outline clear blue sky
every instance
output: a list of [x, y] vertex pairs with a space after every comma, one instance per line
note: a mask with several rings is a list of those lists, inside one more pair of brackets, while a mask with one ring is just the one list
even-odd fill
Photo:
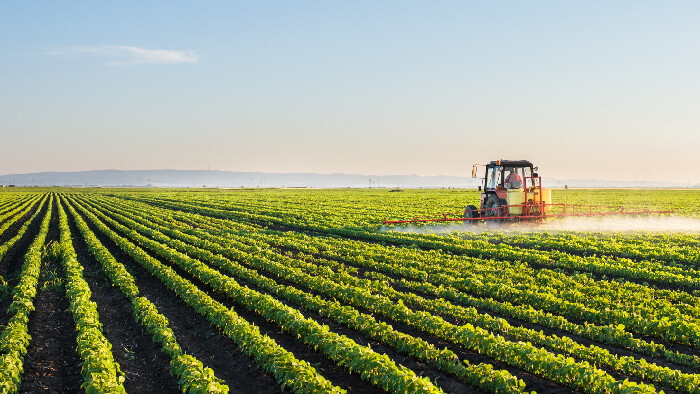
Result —
[[540, 166], [540, 175], [560, 178], [700, 182], [700, 2], [618, 1], [476, 1], [348, 1], [239, 1], [235, 2], [125, 1], [5, 1], [0, 4], [0, 174], [99, 169], [210, 169], [238, 171], [445, 175], [468, 175], [472, 164], [501, 158], [530, 159]]

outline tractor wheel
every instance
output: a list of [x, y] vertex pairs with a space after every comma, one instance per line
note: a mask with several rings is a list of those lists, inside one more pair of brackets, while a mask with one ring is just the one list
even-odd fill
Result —
[[502, 217], [507, 215], [505, 206], [507, 205], [506, 200], [498, 198], [495, 194], [491, 194], [486, 200], [484, 204], [485, 212], [485, 217]]
[[[480, 217], [480, 213], [478, 209], [473, 205], [469, 205], [465, 208], [464, 213], [464, 218], [467, 219], [471, 219]], [[468, 221], [476, 224], [476, 221], [472, 220]]]

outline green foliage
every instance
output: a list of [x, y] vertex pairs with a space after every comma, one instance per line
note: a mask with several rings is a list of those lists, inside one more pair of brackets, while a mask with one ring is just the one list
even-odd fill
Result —
[[[92, 213], [77, 205], [78, 209], [84, 214], [105, 234], [175, 293], [179, 296], [198, 313], [204, 316], [226, 336], [234, 341], [265, 370], [274, 374], [283, 387], [290, 386], [294, 391], [307, 392], [343, 392], [320, 375], [307, 362], [297, 359], [289, 352], [280, 347], [269, 337], [261, 334], [258, 328], [239, 317], [236, 313], [217, 302], [188, 281], [184, 280], [171, 269], [150, 256], [142, 249], [114, 232], [106, 226]], [[189, 384], [194, 376], [209, 377], [214, 375], [208, 372], [199, 373], [185, 367], [192, 364], [190, 359], [180, 362], [171, 360], [171, 373], [181, 374], [180, 384]], [[175, 354], [180, 350], [171, 344], [168, 348]], [[162, 335], [163, 342], [170, 340], [170, 335]], [[137, 234], [126, 229], [127, 234]], [[163, 323], [163, 319], [155, 318]]]
[[[30, 245], [24, 257], [24, 262], [21, 270], [19, 282], [12, 292], [13, 299], [7, 311], [9, 319], [0, 336], [0, 392], [14, 393], [20, 390], [22, 379], [24, 358], [30, 338], [28, 331], [29, 316], [34, 310], [33, 301], [37, 291], [37, 285], [41, 264], [41, 251], [47, 235], [51, 214], [50, 215], [53, 198], [49, 199], [47, 212], [41, 222], [39, 232]], [[45, 203], [45, 198], [30, 221], [35, 220]]]
[[161, 350], [171, 358], [171, 373], [179, 378], [179, 387], [183, 392], [194, 393], [204, 392], [213, 393], [226, 393], [229, 389], [222, 381], [214, 376], [214, 372], [209, 368], [205, 368], [201, 362], [192, 356], [184, 356], [172, 330], [169, 326], [167, 318], [158, 312], [157, 308], [150, 301], [143, 297], [138, 297], [138, 291], [133, 278], [127, 271], [122, 264], [117, 262], [105, 247], [100, 243], [84, 221], [75, 211], [72, 206], [68, 205], [68, 209], [72, 214], [78, 228], [88, 245], [90, 251], [100, 263], [110, 279], [132, 303], [133, 312], [136, 321], [144, 326], [147, 331], [152, 335], [153, 340], [161, 345]]
[[59, 245], [50, 245], [46, 250], [46, 258], [59, 260], [64, 270], [66, 280], [65, 284], [66, 296], [69, 302], [69, 308], [76, 326], [77, 353], [82, 360], [81, 371], [83, 378], [82, 388], [88, 393], [126, 393], [123, 385], [124, 377], [119, 364], [115, 362], [111, 350], [111, 345], [103, 335], [96, 304], [90, 299], [91, 293], [90, 289], [82, 274], [83, 268], [78, 262], [76, 254], [73, 248], [66, 215], [61, 204], [58, 204], [60, 239]]
[[[525, 384], [505, 369], [496, 369], [488, 362], [472, 365], [447, 348], [435, 346], [422, 338], [430, 337], [580, 391], [594, 393], [655, 392], [654, 384], [679, 392], [700, 392], [700, 375], [691, 372], [700, 367], [700, 284], [700, 237], [696, 234], [656, 234], [463, 232], [439, 235], [377, 230], [380, 220], [460, 210], [478, 200], [478, 193], [453, 190], [417, 190], [400, 193], [354, 190], [148, 191], [106, 190], [77, 192], [63, 197], [58, 214], [62, 241], [43, 246], [43, 238], [34, 252], [40, 261], [65, 267], [65, 288], [76, 323], [86, 392], [123, 391], [121, 368], [114, 362], [72, 246], [63, 205], [69, 210], [82, 237], [112, 283], [131, 303], [134, 316], [170, 359], [170, 369], [184, 393], [227, 392], [229, 388], [199, 360], [183, 353], [167, 320], [148, 299], [141, 296], [132, 276], [100, 243], [87, 222], [108, 238], [213, 325], [209, 335], [224, 335], [238, 344], [262, 369], [273, 374], [281, 386], [296, 392], [342, 392], [317, 372], [315, 366], [297, 358], [210, 295], [212, 291], [257, 314], [345, 368], [382, 389], [394, 392], [441, 392], [438, 386], [383, 354], [336, 333], [313, 316], [322, 317], [488, 392], [524, 392]], [[12, 316], [0, 338], [1, 390], [16, 391], [21, 381], [22, 356], [29, 342], [26, 327], [37, 287], [31, 272], [22, 270], [10, 310]], [[610, 191], [554, 190], [557, 202], [588, 203], [591, 197], [605, 205], [624, 205], [630, 209], [668, 209], [698, 198], [698, 191]], [[18, 220], [48, 195], [15, 193], [0, 196], [0, 219]], [[60, 277], [45, 269], [42, 288], [60, 289]], [[697, 204], [685, 204], [684, 213], [700, 216]], [[390, 321], [411, 328], [413, 336], [391, 326]], [[665, 366], [656, 365], [652, 359], [665, 359]], [[0, 254], [10, 248], [0, 244]], [[192, 277], [204, 286], [194, 286]], [[182, 276], [164, 262], [178, 268]]]

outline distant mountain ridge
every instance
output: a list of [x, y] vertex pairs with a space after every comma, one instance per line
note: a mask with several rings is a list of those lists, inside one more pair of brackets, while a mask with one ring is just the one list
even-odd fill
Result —
[[372, 175], [339, 174], [238, 172], [207, 170], [93, 170], [74, 172], [50, 172], [4, 175], [0, 176], [0, 184], [23, 186], [82, 186], [183, 187], [312, 187], [320, 188], [405, 187], [417, 188], [424, 187], [455, 187], [459, 188], [476, 187], [476, 180], [466, 177], [436, 176], [423, 177], [416, 175], [390, 175], [386, 176]]
[[[469, 177], [442, 176], [394, 175], [380, 175], [292, 173], [237, 172], [209, 170], [98, 170], [71, 172], [45, 172], [21, 174], [0, 175], [0, 185], [33, 186], [73, 186], [128, 187], [298, 187], [325, 188], [365, 188], [369, 187], [388, 188], [475, 188], [480, 184], [480, 180]], [[676, 187], [683, 188], [689, 185], [669, 182], [641, 182], [586, 180], [562, 180], [543, 178], [543, 186], [548, 187], [627, 187]]]

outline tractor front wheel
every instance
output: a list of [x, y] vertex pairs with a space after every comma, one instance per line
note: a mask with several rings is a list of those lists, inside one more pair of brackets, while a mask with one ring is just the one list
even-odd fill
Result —
[[[478, 209], [473, 205], [469, 205], [465, 208], [464, 213], [464, 218], [467, 219], [471, 219], [478, 218], [480, 217], [480, 213]], [[470, 222], [474, 223], [477, 221], [471, 220], [470, 221]]]

